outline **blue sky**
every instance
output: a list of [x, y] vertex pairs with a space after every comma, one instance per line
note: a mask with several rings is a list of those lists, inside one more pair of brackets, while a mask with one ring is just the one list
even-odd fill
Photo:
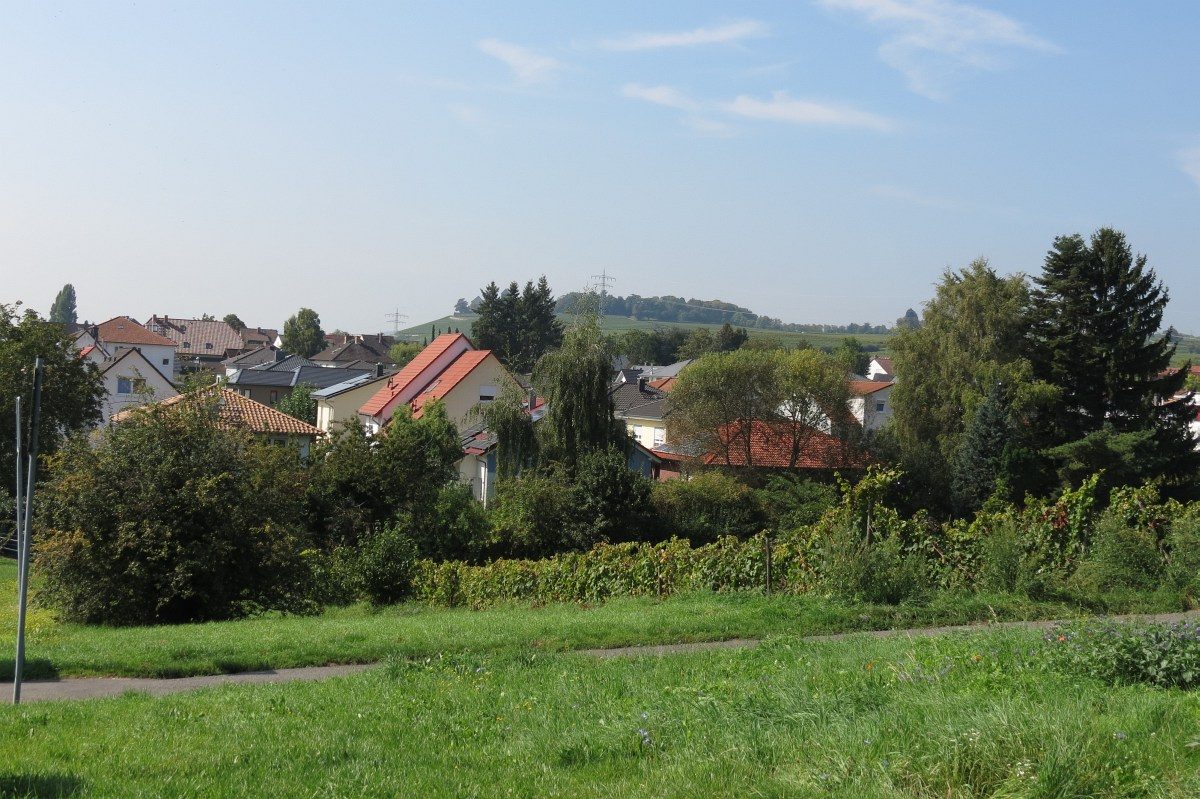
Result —
[[1200, 100], [1200, 3], [946, 2], [931, 0], [818, 0], [810, 2], [336, 4], [320, 3], [0, 4], [0, 301], [22, 300], [44, 311], [64, 281], [77, 285], [81, 316], [238, 314], [250, 324], [276, 325], [301, 305], [316, 308], [328, 329], [380, 330], [395, 307], [415, 322], [441, 315], [485, 282], [547, 275], [558, 293], [584, 288], [601, 269], [615, 277], [615, 292], [726, 299], [792, 322], [889, 322], [929, 297], [941, 271], [985, 255], [999, 270], [1035, 272], [1055, 235], [1110, 225], [1123, 229], [1173, 292], [1167, 322], [1200, 332]]

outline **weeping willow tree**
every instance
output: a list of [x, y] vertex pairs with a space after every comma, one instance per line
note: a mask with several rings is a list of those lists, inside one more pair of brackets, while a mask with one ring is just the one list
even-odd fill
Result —
[[530, 412], [525, 409], [525, 395], [514, 386], [509, 386], [492, 402], [476, 406], [474, 415], [484, 423], [484, 427], [497, 435], [497, 474], [500, 479], [515, 477], [525, 468], [537, 464], [538, 450]]
[[580, 458], [589, 452], [624, 446], [624, 428], [615, 420], [609, 391], [613, 372], [613, 356], [611, 344], [600, 329], [597, 315], [588, 314], [579, 317], [566, 333], [561, 348], [546, 354], [538, 362], [533, 373], [533, 385], [545, 399], [548, 407], [546, 416], [539, 424], [537, 436], [545, 459], [561, 462], [572, 471]]

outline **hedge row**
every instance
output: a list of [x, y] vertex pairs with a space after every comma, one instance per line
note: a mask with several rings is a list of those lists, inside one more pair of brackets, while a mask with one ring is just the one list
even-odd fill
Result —
[[[418, 561], [413, 581], [413, 592], [417, 600], [443, 606], [481, 607], [512, 601], [541, 603], [560, 602], [593, 602], [616, 596], [664, 596], [700, 590], [723, 592], [764, 590], [766, 585], [766, 548], [763, 534], [743, 540], [725, 536], [710, 544], [693, 548], [686, 540], [674, 539], [659, 544], [639, 543], [601, 544], [586, 552], [568, 553], [540, 560], [498, 560], [481, 566], [455, 561]], [[778, 592], [802, 592], [811, 585], [812, 573], [804, 545], [792, 538], [772, 541], [771, 590]]]

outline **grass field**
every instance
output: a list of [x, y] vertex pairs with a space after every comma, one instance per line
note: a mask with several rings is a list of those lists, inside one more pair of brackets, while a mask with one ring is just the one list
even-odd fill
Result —
[[[423, 657], [466, 652], [548, 652], [593, 647], [714, 640], [787, 634], [797, 636], [854, 630], [900, 628], [1014, 619], [1057, 618], [1073, 614], [1069, 607], [1000, 596], [942, 596], [922, 605], [880, 606], [846, 604], [814, 596], [764, 597], [752, 594], [695, 594], [663, 600], [622, 598], [591, 607], [566, 604], [537, 608], [515, 606], [482, 611], [432, 609], [414, 603], [373, 611], [361, 606], [331, 609], [316, 617], [270, 617], [203, 624], [129, 628], [95, 627], [58, 623], [47, 610], [34, 608], [28, 627], [28, 676], [185, 676], [336, 663], [372, 663], [391, 657]], [[11, 679], [15, 619], [11, 601], [0, 604], [0, 677]], [[8, 561], [0, 565], [0, 596], [15, 596], [15, 569]]]
[[[793, 347], [803, 340], [816, 347], [832, 348], [837, 346], [850, 334], [767, 331], [750, 330], [751, 337], [776, 339], [785, 346]], [[474, 317], [447, 316], [399, 331], [398, 335], [405, 339], [419, 342], [429, 338], [432, 326], [443, 332], [456, 329], [469, 335]], [[651, 330], [657, 327], [703, 328], [718, 329], [720, 324], [684, 323], [674, 324], [607, 315], [602, 318], [601, 327], [608, 332], [617, 333], [632, 329]], [[877, 345], [885, 348], [889, 334], [853, 334], [863, 345]], [[573, 317], [563, 314], [559, 319], [568, 324]]]
[[1035, 632], [999, 631], [982, 634], [815, 643], [779, 636], [754, 649], [651, 658], [598, 660], [582, 654], [474, 653], [400, 662], [345, 679], [264, 687], [232, 686], [158, 699], [140, 697], [0, 708], [0, 796], [151, 797], [542, 797], [937, 797], [1192, 797], [1200, 795], [1200, 696], [1140, 686], [1114, 687], [1048, 670]]

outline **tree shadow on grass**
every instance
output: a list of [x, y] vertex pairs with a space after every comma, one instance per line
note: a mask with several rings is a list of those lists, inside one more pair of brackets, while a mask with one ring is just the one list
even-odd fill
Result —
[[[25, 662], [24, 678], [32, 680], [58, 679], [60, 675], [56, 666], [48, 658], [27, 658]], [[11, 657], [6, 658], [0, 658], [0, 682], [12, 682], [14, 677], [15, 660]], [[4, 797], [4, 794], [0, 793], [0, 798]]]
[[50, 799], [58, 797], [70, 797], [76, 795], [82, 787], [82, 781], [73, 775], [57, 774], [22, 775], [0, 774], [0, 799]]

